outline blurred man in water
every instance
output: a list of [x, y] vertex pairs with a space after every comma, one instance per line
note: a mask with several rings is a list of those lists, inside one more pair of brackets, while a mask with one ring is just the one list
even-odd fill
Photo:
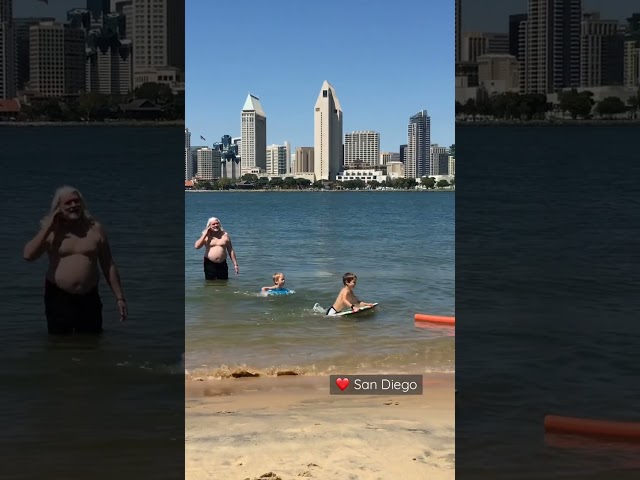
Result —
[[65, 186], [58, 189], [54, 195], [49, 215], [42, 220], [40, 231], [25, 245], [23, 255], [26, 261], [34, 261], [46, 252], [49, 259], [49, 265], [46, 273], [44, 299], [49, 334], [91, 333], [97, 334], [102, 332], [102, 304], [98, 289], [101, 268], [107, 283], [115, 296], [121, 321], [127, 318], [127, 307], [118, 270], [112, 257], [108, 240], [104, 228], [92, 218], [88, 211], [82, 194], [73, 187]]

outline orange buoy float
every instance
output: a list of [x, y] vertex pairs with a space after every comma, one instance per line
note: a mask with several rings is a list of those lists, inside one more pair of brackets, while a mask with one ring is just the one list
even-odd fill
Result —
[[414, 320], [417, 322], [425, 322], [439, 324], [451, 325], [455, 325], [455, 316], [440, 316], [425, 314], [418, 313], [414, 315]]
[[628, 440], [640, 440], [640, 422], [629, 422], [598, 420], [582, 418], [551, 415], [547, 415], [544, 419], [544, 425], [545, 431], [559, 433], [592, 436], [600, 436], [613, 437]]

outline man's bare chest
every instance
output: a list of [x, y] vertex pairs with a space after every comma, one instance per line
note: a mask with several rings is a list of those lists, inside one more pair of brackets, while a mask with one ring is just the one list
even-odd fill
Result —
[[98, 238], [94, 235], [88, 234], [84, 236], [79, 236], [67, 233], [67, 234], [60, 235], [53, 241], [53, 250], [58, 256], [63, 257], [73, 255], [78, 255], [93, 256], [97, 255], [99, 243]]

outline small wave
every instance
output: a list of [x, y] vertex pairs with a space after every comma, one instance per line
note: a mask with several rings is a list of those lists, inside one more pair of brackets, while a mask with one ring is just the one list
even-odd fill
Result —
[[174, 375], [182, 373], [185, 369], [185, 365], [184, 354], [182, 354], [180, 361], [172, 364], [162, 364], [164, 363], [156, 364], [147, 361], [135, 362], [124, 361], [116, 363], [117, 367], [131, 368], [150, 371], [154, 373], [169, 374]]
[[223, 366], [218, 367], [202, 368], [188, 370], [184, 370], [186, 381], [193, 381], [214, 380], [236, 378], [259, 377], [300, 376], [328, 376], [334, 374], [343, 374], [347, 373], [354, 374], [399, 374], [410, 373], [417, 374], [440, 373], [455, 373], [455, 369], [454, 365], [448, 366], [413, 368], [409, 370], [401, 368], [369, 369], [349, 368], [334, 366], [320, 368], [313, 366], [306, 367], [300, 366], [289, 367], [285, 366], [261, 368], [253, 368], [245, 365], [231, 366]]

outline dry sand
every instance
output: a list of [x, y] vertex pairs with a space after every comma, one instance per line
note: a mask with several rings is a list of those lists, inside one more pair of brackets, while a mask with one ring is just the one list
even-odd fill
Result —
[[424, 380], [424, 394], [420, 396], [351, 396], [329, 395], [328, 377], [292, 377], [190, 381], [186, 382], [186, 480], [210, 479], [239, 480], [263, 478], [287, 480], [303, 478], [351, 480], [372, 480], [455, 479], [455, 399], [453, 375], [425, 375]]

